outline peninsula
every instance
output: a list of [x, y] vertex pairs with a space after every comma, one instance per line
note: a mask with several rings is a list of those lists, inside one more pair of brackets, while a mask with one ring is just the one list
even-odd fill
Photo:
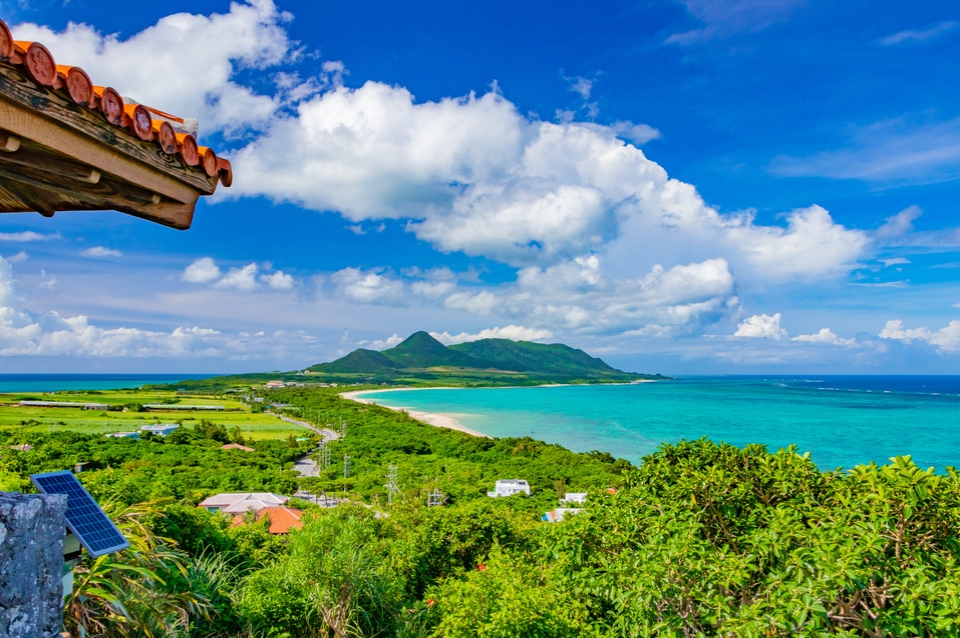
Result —
[[304, 372], [334, 382], [390, 383], [471, 386], [514, 385], [533, 385], [553, 383], [602, 383], [665, 379], [662, 375], [638, 374], [619, 370], [579, 349], [560, 344], [543, 344], [505, 339], [486, 339], [446, 346], [425, 331], [418, 331], [395, 347], [381, 351], [358, 349], [337, 360], [312, 366]]

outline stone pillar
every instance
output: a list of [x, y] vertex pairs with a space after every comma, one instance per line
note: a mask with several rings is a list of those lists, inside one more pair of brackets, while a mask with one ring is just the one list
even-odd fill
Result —
[[66, 495], [45, 495], [0, 492], [0, 638], [47, 638], [59, 635], [62, 623], [62, 592], [63, 544], [66, 528], [65, 516], [67, 501]]

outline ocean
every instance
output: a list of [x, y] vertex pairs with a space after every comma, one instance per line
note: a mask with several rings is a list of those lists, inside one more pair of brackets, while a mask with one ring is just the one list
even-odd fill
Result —
[[960, 376], [766, 376], [694, 377], [642, 384], [519, 388], [408, 390], [364, 393], [364, 397], [382, 404], [453, 416], [465, 426], [495, 437], [529, 436], [579, 451], [601, 450], [634, 462], [657, 449], [662, 443], [704, 437], [740, 446], [750, 443], [764, 443], [771, 452], [794, 443], [822, 469], [847, 468], [872, 461], [885, 464], [892, 455], [911, 455], [918, 465], [943, 471], [947, 465], [960, 466]]
[[204, 379], [215, 375], [167, 374], [0, 374], [0, 393], [31, 392], [52, 392], [66, 390], [104, 390], [128, 388], [138, 388], [147, 384], [165, 384], [190, 379]]

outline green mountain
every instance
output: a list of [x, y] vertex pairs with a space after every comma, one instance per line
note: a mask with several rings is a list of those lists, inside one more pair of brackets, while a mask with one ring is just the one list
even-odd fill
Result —
[[424, 331], [418, 331], [393, 348], [382, 351], [383, 356], [392, 362], [396, 368], [405, 369], [420, 369], [443, 366], [447, 367], [484, 368], [491, 367], [484, 362], [476, 359], [468, 354], [456, 351], [448, 348]]
[[359, 349], [335, 361], [324, 365], [324, 370], [328, 372], [345, 373], [363, 373], [387, 371], [397, 369], [393, 362], [381, 353], [373, 350]]
[[664, 378], [659, 375], [642, 375], [618, 370], [580, 350], [561, 344], [542, 344], [504, 339], [485, 339], [447, 347], [424, 331], [412, 335], [395, 347], [380, 352], [359, 349], [333, 362], [315, 365], [308, 369], [308, 373], [322, 375], [333, 381], [390, 381], [406, 383], [427, 382], [442, 382], [471, 385], [520, 385], [547, 382], [596, 382]]
[[598, 358], [592, 357], [583, 351], [561, 344], [552, 344], [548, 345], [521, 341], [517, 342], [507, 339], [485, 339], [454, 345], [448, 348], [490, 363], [489, 367], [520, 372], [546, 372], [558, 374], [569, 374], [573, 373], [593, 375], [626, 374], [613, 368]]

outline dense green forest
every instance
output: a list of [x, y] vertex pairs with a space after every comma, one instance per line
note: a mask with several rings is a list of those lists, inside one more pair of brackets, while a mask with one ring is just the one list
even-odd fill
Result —
[[[316, 440], [244, 441], [256, 451], [220, 450], [225, 441], [243, 441], [242, 433], [204, 422], [182, 427], [175, 435], [131, 440], [73, 433], [0, 432], [0, 488], [29, 490], [28, 474], [88, 463], [80, 478], [134, 543], [129, 551], [83, 563], [76, 573], [77, 590], [67, 603], [68, 628], [77, 636], [261, 636], [299, 638], [327, 636], [545, 637], [552, 636], [938, 636], [960, 634], [960, 478], [953, 469], [938, 475], [899, 457], [887, 465], [824, 472], [793, 448], [772, 453], [759, 445], [738, 448], [704, 440], [667, 445], [633, 465], [604, 453], [579, 454], [529, 439], [485, 439], [424, 425], [403, 414], [343, 400], [329, 389], [288, 388], [270, 393], [270, 400], [295, 405], [303, 417], [318, 425], [346, 423], [346, 438], [331, 445], [332, 464], [319, 477], [301, 478], [290, 470], [295, 459], [315, 448]], [[347, 496], [351, 502], [327, 510], [296, 502], [307, 511], [305, 528], [286, 537], [271, 536], [262, 522], [232, 527], [225, 517], [195, 508], [198, 501], [215, 492], [262, 490], [290, 494], [299, 487]], [[589, 491], [586, 511], [553, 525], [539, 519], [565, 491]], [[494, 500], [484, 496], [497, 478], [526, 478], [533, 493]], [[386, 503], [388, 466], [396, 466], [400, 493]], [[442, 507], [426, 508], [426, 493], [437, 488], [447, 497]], [[344, 479], [343, 455], [351, 457], [350, 475]], [[24, 442], [33, 450], [10, 449]]]

